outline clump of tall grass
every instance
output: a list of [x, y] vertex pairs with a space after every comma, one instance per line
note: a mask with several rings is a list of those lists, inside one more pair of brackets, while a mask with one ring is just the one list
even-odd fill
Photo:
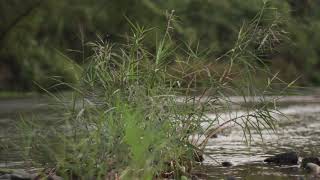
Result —
[[[269, 73], [260, 61], [251, 47], [257, 48], [261, 52], [269, 40], [270, 33], [275, 36], [274, 25], [270, 26], [270, 31], [262, 31], [259, 23], [265, 9], [264, 6], [262, 11], [252, 22], [244, 24], [240, 31], [234, 48], [221, 57], [212, 62], [204, 61], [210, 58], [207, 53], [194, 50], [188, 46], [178, 45], [171, 37], [173, 13], [168, 14], [168, 23], [162, 37], [155, 40], [155, 49], [147, 48], [144, 44], [150, 33], [157, 30], [143, 27], [129, 21], [132, 27], [131, 35], [127, 37], [127, 44], [115, 44], [104, 42], [101, 38], [96, 42], [87, 44], [92, 47], [93, 54], [89, 61], [88, 66], [82, 70], [84, 75], [79, 79], [79, 84], [70, 85], [74, 90], [71, 103], [65, 102], [54, 95], [64, 105], [59, 119], [54, 125], [45, 128], [34, 124], [30, 128], [30, 122], [25, 122], [24, 131], [29, 140], [27, 153], [34, 161], [50, 167], [55, 167], [60, 175], [69, 179], [150, 179], [167, 177], [181, 179], [191, 175], [193, 166], [200, 160], [210, 137], [230, 125], [238, 125], [242, 127], [246, 140], [250, 142], [252, 130], [260, 132], [264, 129], [276, 130], [276, 121], [272, 113], [277, 113], [276, 103], [272, 109], [264, 100], [263, 95], [272, 92], [272, 83], [279, 80], [274, 75], [267, 79], [265, 88], [257, 88], [255, 75], [257, 71]], [[242, 96], [245, 102], [247, 96], [260, 96], [263, 105], [246, 107], [242, 115], [227, 119], [221, 113], [231, 113], [234, 102], [228, 98], [232, 95]], [[226, 66], [222, 71], [216, 71], [216, 67]]]

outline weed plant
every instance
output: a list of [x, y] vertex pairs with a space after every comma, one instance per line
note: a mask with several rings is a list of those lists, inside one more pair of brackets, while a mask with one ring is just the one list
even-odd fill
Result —
[[[276, 123], [275, 114], [280, 114], [276, 107], [276, 98], [272, 106], [264, 99], [264, 95], [275, 94], [273, 83], [284, 84], [277, 76], [270, 74], [259, 57], [281, 33], [277, 21], [271, 22], [268, 28], [263, 30], [260, 23], [265, 11], [269, 10], [265, 4], [260, 13], [250, 22], [244, 23], [239, 32], [235, 47], [219, 58], [212, 61], [208, 66], [204, 66], [203, 60], [210, 59], [210, 53], [198, 49], [184, 43], [180, 45], [172, 40], [173, 23], [175, 19], [173, 12], [169, 13], [166, 31], [158, 34], [155, 39], [156, 49], [149, 49], [144, 46], [146, 38], [158, 30], [153, 28], [149, 29], [138, 25], [129, 20], [132, 30], [126, 44], [113, 44], [100, 39], [96, 42], [87, 44], [92, 47], [93, 54], [85, 68], [77, 67], [84, 73], [78, 80], [79, 84], [69, 85], [73, 90], [71, 103], [55, 94], [50, 94], [60, 102], [59, 111], [60, 120], [48, 127], [44, 127], [30, 121], [25, 121], [21, 124], [24, 134], [26, 151], [25, 155], [39, 165], [56, 169], [56, 173], [67, 179], [156, 179], [167, 178], [184, 179], [191, 176], [193, 166], [201, 161], [204, 154], [204, 149], [211, 136], [230, 126], [237, 125], [242, 127], [246, 141], [250, 143], [252, 131], [260, 132], [266, 129], [276, 131]], [[249, 107], [243, 107], [244, 114], [227, 119], [222, 114], [232, 113], [233, 105], [238, 105], [230, 99], [232, 95], [243, 97], [243, 101], [247, 101], [247, 96], [254, 96], [262, 101], [257, 105], [253, 104]], [[264, 88], [257, 88], [261, 83], [261, 79], [256, 79], [256, 73], [265, 73], [268, 77]], [[224, 67], [222, 71], [216, 69]]]

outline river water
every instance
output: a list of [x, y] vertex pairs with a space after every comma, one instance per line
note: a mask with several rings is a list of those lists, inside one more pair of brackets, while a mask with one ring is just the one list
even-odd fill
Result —
[[[287, 117], [278, 117], [280, 127], [276, 133], [269, 133], [265, 131], [262, 132], [264, 138], [261, 140], [260, 135], [256, 133], [252, 133], [253, 140], [249, 146], [245, 143], [243, 133], [240, 128], [234, 127], [220, 133], [217, 138], [210, 139], [206, 148], [206, 154], [204, 164], [198, 172], [207, 174], [206, 179], [224, 179], [228, 177], [233, 177], [237, 179], [260, 180], [266, 180], [271, 179], [275, 180], [308, 179], [308, 175], [298, 165], [292, 166], [279, 166], [264, 164], [263, 160], [267, 157], [280, 153], [291, 151], [297, 151], [300, 157], [315, 156], [320, 156], [320, 101], [319, 97], [313, 96], [302, 96], [298, 97], [286, 97], [286, 103], [279, 108]], [[12, 144], [8, 146], [4, 143], [9, 139], [13, 142], [19, 143], [19, 140], [15, 139], [15, 134], [12, 128], [22, 115], [26, 118], [32, 118], [35, 116], [40, 119], [44, 119], [48, 122], [54, 120], [54, 116], [49, 116], [50, 111], [47, 107], [48, 103], [48, 99], [44, 98], [23, 98], [21, 99], [12, 99], [0, 100], [0, 168], [20, 168], [24, 165], [19, 155], [24, 153], [16, 150]], [[225, 161], [231, 162], [234, 165], [230, 167], [223, 167], [219, 164]], [[10, 148], [15, 150], [11, 152]]]
[[[218, 136], [218, 138], [210, 139], [207, 147], [206, 148], [207, 153], [210, 154], [211, 158], [207, 157], [204, 159], [208, 169], [206, 170], [212, 179], [217, 179], [230, 176], [239, 178], [240, 179], [257, 179], [261, 180], [266, 179], [281, 180], [302, 179], [309, 176], [298, 165], [294, 166], [280, 166], [270, 165], [263, 163], [264, 159], [275, 154], [292, 151], [294, 151], [298, 153], [300, 157], [320, 156], [320, 104], [316, 103], [298, 103], [285, 106], [280, 109], [287, 117], [279, 117], [278, 121], [280, 126], [276, 134], [263, 131], [263, 141], [260, 137], [260, 134], [252, 133], [253, 139], [250, 146], [244, 143], [245, 139], [242, 130], [239, 128], [235, 127]], [[210, 165], [218, 163], [215, 161], [222, 162], [227, 161], [232, 163], [234, 166], [228, 168]]]

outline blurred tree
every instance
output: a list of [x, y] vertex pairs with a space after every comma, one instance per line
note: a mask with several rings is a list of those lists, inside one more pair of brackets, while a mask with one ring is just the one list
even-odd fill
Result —
[[[94, 41], [98, 34], [112, 42], [117, 42], [125, 40], [122, 36], [131, 31], [125, 16], [133, 21], [148, 27], [157, 27], [161, 29], [166, 23], [166, 11], [174, 10], [179, 19], [174, 25], [177, 31], [173, 37], [178, 41], [183, 41], [189, 44], [197, 44], [199, 40], [202, 47], [213, 50], [217, 57], [233, 46], [240, 28], [244, 22], [249, 22], [260, 10], [263, 1], [251, 0], [244, 1], [234, 0], [217, 1], [213, 0], [125, 0], [66, 0], [62, 1], [52, 0], [30, 0], [26, 1], [16, 0], [1, 0], [0, 5], [0, 65], [1, 73], [9, 72], [13, 75], [0, 77], [0, 89], [30, 90], [34, 89], [34, 80], [46, 88], [52, 86], [55, 82], [48, 77], [55, 75], [66, 81], [75, 81], [76, 79], [69, 62], [60, 52], [65, 54], [78, 63], [85, 63], [85, 59], [90, 55], [90, 50], [85, 46], [85, 42]], [[273, 59], [271, 65], [276, 61], [284, 60], [296, 67], [297, 73], [305, 73], [305, 82], [320, 83], [320, 72], [316, 70], [320, 65], [320, 53], [318, 48], [320, 40], [318, 36], [320, 15], [318, 9], [320, 2], [308, 0], [290, 0], [284, 1], [270, 0], [271, 6], [277, 8], [283, 22], [282, 27], [287, 32], [291, 40], [284, 43], [276, 54], [270, 54], [266, 59]], [[261, 24], [267, 26], [273, 21], [275, 17], [269, 16], [267, 8], [265, 17]], [[154, 48], [155, 44], [149, 44], [150, 48]]]

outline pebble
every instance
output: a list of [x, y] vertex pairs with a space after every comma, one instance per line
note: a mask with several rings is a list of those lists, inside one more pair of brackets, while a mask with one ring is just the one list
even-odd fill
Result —
[[320, 175], [320, 166], [316, 164], [312, 163], [307, 163], [306, 168], [309, 172], [310, 170], [310, 173], [316, 175]]
[[298, 156], [296, 152], [286, 152], [288, 153], [283, 153], [275, 155], [271, 157], [265, 159], [264, 162], [277, 164], [280, 165], [294, 165], [298, 164]]
[[231, 162], [225, 161], [220, 164], [224, 167], [230, 167], [234, 165], [231, 163]]
[[301, 163], [301, 167], [305, 168], [307, 164], [308, 163], [312, 163], [316, 164], [320, 166], [320, 158], [318, 157], [305, 157], [307, 158], [303, 158]]

